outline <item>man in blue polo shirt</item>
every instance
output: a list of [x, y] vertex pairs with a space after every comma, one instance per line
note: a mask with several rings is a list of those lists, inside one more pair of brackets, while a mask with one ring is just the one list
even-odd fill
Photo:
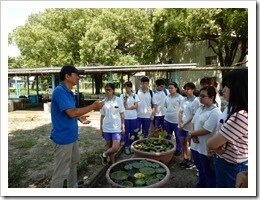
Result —
[[54, 155], [54, 163], [55, 161], [53, 176], [52, 174], [51, 187], [54, 188], [62, 188], [65, 180], [67, 180], [67, 187], [71, 188], [74, 187], [78, 187], [77, 174], [77, 163], [79, 162], [80, 156], [78, 144], [78, 119], [81, 123], [86, 124], [91, 122], [83, 115], [93, 110], [97, 110], [101, 109], [104, 103], [99, 100], [88, 106], [80, 108], [76, 108], [76, 101], [73, 92], [71, 91], [72, 87], [78, 83], [79, 79], [79, 74], [84, 72], [77, 69], [71, 65], [64, 65], [60, 71], [60, 78], [62, 82], [54, 89], [52, 96], [51, 107], [51, 111], [52, 129], [50, 138], [52, 139], [55, 144]]

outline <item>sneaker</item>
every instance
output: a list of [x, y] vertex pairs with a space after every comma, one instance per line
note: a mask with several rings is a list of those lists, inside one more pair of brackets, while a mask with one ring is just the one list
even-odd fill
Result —
[[102, 152], [100, 155], [100, 156], [102, 163], [102, 165], [106, 165], [108, 163], [107, 158], [108, 157], [104, 157]]
[[192, 169], [196, 166], [195, 165], [192, 161], [188, 161], [184, 167], [186, 168], [184, 169]]
[[188, 159], [184, 159], [180, 164], [179, 162], [179, 166], [184, 168], [186, 165], [186, 164], [189, 160]]
[[130, 155], [131, 153], [130, 148], [129, 147], [125, 147], [124, 152], [126, 155]]

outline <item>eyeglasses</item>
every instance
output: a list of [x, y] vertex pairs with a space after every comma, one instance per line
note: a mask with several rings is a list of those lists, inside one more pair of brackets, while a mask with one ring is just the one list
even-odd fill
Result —
[[200, 98], [205, 98], [209, 96], [203, 95], [199, 95]]

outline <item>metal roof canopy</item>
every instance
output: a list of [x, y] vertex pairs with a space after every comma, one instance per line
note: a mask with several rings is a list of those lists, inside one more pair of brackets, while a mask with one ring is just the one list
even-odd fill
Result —
[[[126, 73], [148, 71], [164, 71], [183, 70], [192, 69], [196, 68], [197, 64], [195, 63], [191, 63], [187, 64], [167, 64], [145, 65], [135, 65], [113, 66], [87, 66], [83, 67], [79, 66], [80, 67], [75, 66], [80, 70], [84, 70], [85, 75], [86, 74], [107, 73], [105, 72]], [[30, 75], [57, 74], [59, 73], [61, 68], [57, 67], [50, 67], [46, 68], [29, 68], [9, 69], [8, 72], [9, 77], [10, 76], [25, 75]]]
[[[246, 68], [241, 66], [227, 67], [228, 66], [222, 67], [217, 66], [203, 67], [197, 67], [197, 63], [189, 63], [187, 64], [165, 64], [143, 65], [135, 65], [113, 66], [89, 66], [81, 67], [83, 66], [76, 67], [80, 70], [84, 70], [84, 74], [89, 74], [106, 73], [110, 72], [119, 73], [126, 73], [141, 72], [146, 71], [150, 72], [161, 71], [168, 71], [168, 72], [176, 70], [190, 70], [194, 71], [211, 70], [229, 70], [233, 69]], [[47, 67], [43, 68], [29, 68], [9, 69], [8, 72], [8, 76], [31, 75], [43, 75], [58, 74], [60, 71], [61, 67]]]

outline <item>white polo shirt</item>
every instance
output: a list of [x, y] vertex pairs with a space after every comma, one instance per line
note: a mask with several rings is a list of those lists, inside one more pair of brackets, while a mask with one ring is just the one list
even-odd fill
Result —
[[166, 91], [166, 95], [164, 91], [164, 90], [154, 92], [155, 97], [157, 104], [157, 109], [155, 115], [156, 116], [165, 116], [166, 111], [165, 104], [165, 100], [167, 96], [169, 93], [170, 92], [166, 89], [165, 89]]
[[217, 105], [221, 110], [221, 99], [219, 94], [217, 92], [215, 100], [217, 104]]
[[228, 111], [228, 107], [227, 106], [221, 114], [219, 118], [216, 132], [218, 132], [226, 120], [228, 116], [228, 112], [226, 111]]
[[181, 105], [184, 99], [184, 97], [178, 93], [177, 93], [174, 95], [170, 94], [166, 97], [165, 102], [166, 113], [164, 119], [169, 122], [172, 123], [178, 123], [179, 121], [179, 113]]
[[[134, 93], [132, 93], [128, 96], [127, 100], [127, 104], [129, 108], [130, 107], [134, 105], [134, 103], [138, 103], [140, 101], [138, 95]], [[132, 109], [134, 110], [125, 110], [125, 119], [137, 119], [137, 109]], [[122, 99], [123, 105], [124, 103], [125, 94], [121, 94], [120, 97], [121, 101]]]
[[[181, 104], [180, 111], [181, 113], [182, 111], [182, 119], [183, 123], [185, 123], [191, 119], [194, 115], [196, 111], [200, 105], [200, 102], [198, 97], [193, 96], [192, 98], [185, 97]], [[187, 123], [183, 128], [184, 130], [189, 131], [191, 130], [191, 123]]]
[[107, 99], [109, 98], [105, 98], [104, 105], [100, 111], [101, 115], [105, 115], [104, 116], [102, 127], [103, 132], [110, 132], [112, 133], [117, 132], [121, 132], [121, 118], [120, 113], [123, 113], [125, 110], [124, 106], [120, 98], [116, 96], [112, 96], [114, 97], [110, 100]]
[[202, 154], [207, 156], [208, 154], [207, 146], [206, 144], [208, 139], [215, 133], [220, 115], [221, 115], [221, 112], [219, 108], [215, 105], [213, 105], [208, 108], [204, 107], [206, 106], [201, 105], [197, 110], [192, 120], [192, 122], [194, 126], [194, 131], [198, 130], [203, 128], [204, 129], [210, 132], [211, 133], [202, 136], [198, 136], [199, 143], [194, 143], [191, 139], [191, 143], [190, 148]]
[[150, 92], [149, 89], [146, 91], [145, 92], [140, 89], [139, 89], [137, 93], [139, 97], [140, 100], [138, 105], [137, 112], [137, 117], [140, 118], [150, 118], [152, 110], [151, 104], [156, 104], [157, 106], [157, 103], [155, 99], [154, 93], [152, 92], [153, 93], [153, 97], [151, 98]]

